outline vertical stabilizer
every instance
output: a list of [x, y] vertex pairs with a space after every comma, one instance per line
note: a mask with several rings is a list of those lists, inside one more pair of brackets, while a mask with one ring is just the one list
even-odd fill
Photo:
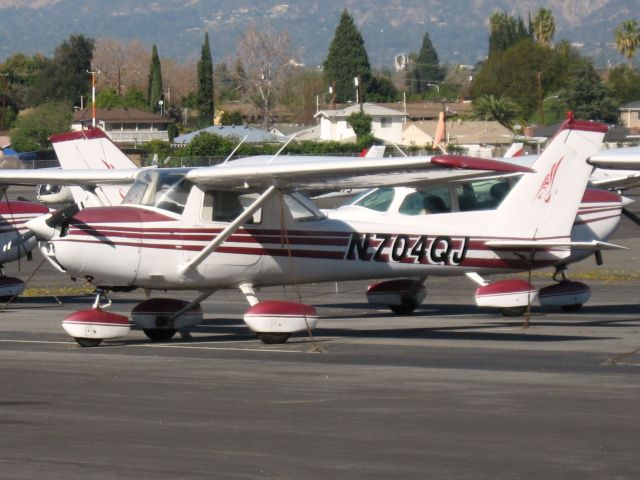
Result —
[[[91, 129], [55, 135], [50, 138], [62, 169], [128, 169], [137, 167], [111, 140], [105, 132], [98, 128], [89, 128]], [[130, 186], [105, 185], [93, 192], [95, 196], [92, 203], [99, 205], [119, 205]], [[78, 187], [71, 187], [71, 192], [76, 202], [86, 201], [88, 193]]]
[[572, 227], [592, 169], [586, 160], [600, 151], [607, 128], [604, 124], [574, 120], [571, 115], [532, 166], [535, 173], [525, 174], [507, 196], [496, 212], [497, 216], [495, 226], [498, 234], [514, 238], [538, 240], [569, 240]]

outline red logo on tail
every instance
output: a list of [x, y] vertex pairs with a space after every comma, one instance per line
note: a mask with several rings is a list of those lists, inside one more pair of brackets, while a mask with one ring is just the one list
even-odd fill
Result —
[[553, 164], [549, 172], [545, 177], [535, 197], [537, 199], [542, 199], [546, 204], [550, 201], [552, 194], [552, 189], [559, 166], [563, 159], [563, 157]]

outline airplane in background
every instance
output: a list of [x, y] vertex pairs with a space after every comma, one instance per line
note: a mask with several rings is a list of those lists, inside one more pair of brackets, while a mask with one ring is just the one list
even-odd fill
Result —
[[[62, 322], [67, 332], [83, 346], [98, 345], [103, 339], [124, 337], [131, 326], [127, 317], [104, 310], [108, 290], [144, 288], [150, 290], [195, 290], [201, 293], [192, 301], [152, 298], [135, 306], [131, 318], [152, 340], [169, 340], [178, 329], [199, 323], [202, 317], [201, 302], [220, 288], [239, 288], [251, 306], [243, 318], [265, 343], [285, 342], [293, 332], [313, 327], [318, 318], [312, 306], [295, 302], [259, 301], [255, 290], [261, 286], [381, 278], [391, 279], [372, 286], [367, 295], [371, 302], [386, 304], [397, 309], [416, 308], [426, 293], [423, 283], [428, 275], [484, 274], [526, 271], [565, 262], [574, 250], [594, 251], [619, 247], [599, 241], [571, 241], [571, 230], [592, 168], [585, 160], [599, 151], [607, 126], [569, 118], [534, 164], [532, 169], [492, 160], [450, 156], [358, 159], [331, 158], [313, 162], [301, 157], [251, 157], [203, 168], [133, 169], [93, 171], [62, 170], [47, 173], [46, 182], [84, 186], [94, 191], [100, 185], [134, 182], [121, 205], [89, 208], [74, 207], [30, 221], [28, 226], [43, 241], [41, 250], [55, 267], [75, 278], [84, 278], [98, 288], [93, 308], [72, 314]], [[458, 211], [439, 215], [398, 218], [391, 222], [329, 218], [300, 192], [317, 189], [426, 184], [452, 179], [480, 178], [496, 172], [509, 173], [530, 172], [523, 176], [495, 210]], [[519, 308], [530, 303], [537, 291], [526, 281], [515, 279], [492, 282], [477, 289], [477, 304], [505, 308]], [[0, 170], [0, 183], [44, 183], [43, 173]]]

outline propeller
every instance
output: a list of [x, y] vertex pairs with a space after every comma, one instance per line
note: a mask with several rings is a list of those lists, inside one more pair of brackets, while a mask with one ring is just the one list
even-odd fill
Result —
[[52, 228], [55, 228], [63, 224], [69, 220], [74, 216], [80, 211], [81, 207], [79, 203], [73, 203], [73, 204], [58, 210], [45, 220], [46, 225]]
[[47, 241], [53, 239], [56, 233], [56, 228], [67, 222], [80, 211], [81, 207], [80, 203], [74, 203], [53, 213], [34, 218], [26, 222], [25, 225], [39, 240]]

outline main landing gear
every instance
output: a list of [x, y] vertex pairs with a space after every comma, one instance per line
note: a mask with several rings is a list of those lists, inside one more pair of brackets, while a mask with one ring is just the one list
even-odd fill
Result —
[[377, 283], [369, 286], [367, 292], [367, 299], [369, 304], [382, 305], [386, 305], [394, 313], [398, 315], [410, 315], [422, 302], [428, 293], [424, 285], [425, 277], [419, 280], [411, 279], [396, 279]]

